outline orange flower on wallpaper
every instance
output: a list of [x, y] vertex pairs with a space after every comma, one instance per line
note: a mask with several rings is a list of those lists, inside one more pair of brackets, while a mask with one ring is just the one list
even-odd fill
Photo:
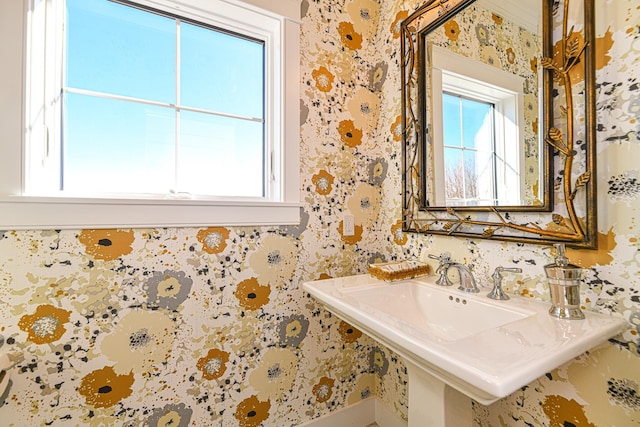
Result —
[[398, 115], [393, 123], [390, 127], [390, 131], [393, 136], [393, 140], [396, 141], [400, 141], [402, 138], [402, 116]]
[[239, 403], [233, 416], [239, 421], [239, 427], [257, 427], [269, 417], [270, 403], [270, 399], [263, 402], [259, 401], [256, 395], [252, 395]]
[[100, 229], [98, 230], [82, 230], [78, 238], [81, 243], [85, 245], [87, 253], [97, 259], [108, 261], [114, 260], [123, 255], [131, 253], [133, 249], [132, 244], [135, 238], [132, 230], [127, 231], [111, 229]]
[[334, 177], [325, 170], [321, 170], [318, 174], [314, 174], [312, 177], [312, 181], [316, 187], [316, 192], [321, 195], [328, 195], [332, 190], [332, 186], [334, 181]]
[[315, 81], [317, 87], [320, 91], [327, 92], [331, 90], [334, 79], [334, 75], [324, 66], [321, 66], [317, 69], [312, 71], [312, 75]]
[[[569, 73], [572, 83], [573, 84], [579, 83], [583, 81], [585, 76], [584, 69], [579, 63], [577, 66], [572, 67]], [[585, 43], [583, 34], [579, 32], [571, 32], [569, 35], [567, 44], [576, 43], [577, 47], [576, 51], [581, 51]], [[562, 69], [562, 48], [564, 45], [560, 39], [553, 47], [553, 59]]]
[[391, 25], [391, 29], [390, 30], [393, 35], [394, 38], [399, 38], [401, 33], [401, 27], [402, 21], [408, 17], [408, 11], [401, 11], [396, 14], [396, 15], [395, 19]]
[[346, 343], [352, 343], [362, 336], [362, 332], [356, 328], [346, 322], [341, 321], [338, 329], [343, 341]]
[[584, 407], [573, 399], [568, 399], [562, 396], [553, 395], [549, 395], [544, 398], [542, 406], [543, 411], [548, 417], [551, 425], [563, 426], [570, 425], [589, 427], [596, 427], [596, 425], [590, 422], [585, 414]]
[[334, 380], [330, 378], [326, 377], [322, 377], [317, 384], [313, 387], [312, 391], [318, 402], [322, 403], [327, 401], [331, 396], [333, 392]]
[[530, 67], [533, 72], [533, 73], [537, 74], [538, 70], [538, 58], [536, 57], [534, 57], [530, 59]]
[[610, 50], [613, 46], [613, 35], [610, 27], [602, 37], [597, 37], [594, 50], [595, 60], [595, 64], [596, 70], [600, 70], [606, 66], [612, 59]]
[[451, 19], [444, 24], [444, 30], [447, 37], [452, 41], [457, 41], [458, 38], [460, 33], [460, 29], [458, 23], [453, 19]]
[[34, 315], [25, 315], [19, 320], [18, 325], [20, 329], [28, 333], [28, 340], [36, 344], [44, 344], [53, 342], [61, 338], [66, 331], [64, 324], [69, 322], [71, 312], [47, 304], [38, 306]]
[[100, 408], [111, 407], [132, 394], [131, 387], [134, 381], [134, 374], [130, 373], [125, 375], [117, 375], [112, 368], [108, 366], [90, 373], [82, 379], [78, 392], [85, 397], [87, 404]]
[[362, 35], [356, 32], [352, 23], [348, 22], [342, 22], [339, 24], [338, 31], [340, 35], [342, 43], [348, 48], [352, 50], [360, 49], [362, 46]]
[[407, 235], [403, 232], [402, 227], [403, 223], [402, 220], [398, 220], [391, 228], [391, 232], [393, 237], [394, 242], [399, 245], [404, 245], [407, 243], [408, 239]]
[[507, 60], [510, 64], [514, 64], [516, 59], [516, 55], [513, 49], [511, 48], [507, 48], [506, 50], [506, 54]]
[[227, 245], [226, 241], [229, 237], [230, 231], [223, 227], [210, 227], [206, 229], [200, 230], [197, 234], [197, 240], [202, 243], [204, 251], [210, 254], [216, 254], [221, 252], [225, 249]]
[[226, 364], [229, 359], [229, 353], [218, 349], [210, 349], [206, 356], [199, 359], [196, 365], [198, 370], [202, 371], [204, 379], [211, 380], [221, 377], [226, 370]]
[[262, 286], [259, 284], [257, 278], [254, 277], [244, 280], [237, 285], [237, 288], [234, 294], [243, 308], [247, 310], [256, 310], [268, 303], [271, 290], [268, 285]]
[[344, 225], [343, 221], [340, 221], [339, 228], [339, 232], [341, 236], [343, 242], [347, 244], [355, 244], [362, 240], [363, 227], [360, 225], [354, 225], [354, 236], [345, 236], [343, 230]]
[[341, 141], [346, 145], [350, 147], [356, 147], [362, 143], [362, 131], [356, 128], [353, 120], [344, 120], [339, 123], [338, 127], [338, 131], [340, 135]]

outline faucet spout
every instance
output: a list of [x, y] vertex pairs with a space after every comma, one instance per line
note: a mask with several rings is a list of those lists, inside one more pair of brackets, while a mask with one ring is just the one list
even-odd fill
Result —
[[478, 293], [480, 291], [474, 278], [470, 268], [462, 264], [458, 263], [451, 263], [450, 267], [456, 268], [459, 274], [460, 280], [460, 285], [458, 289], [464, 292], [474, 293]]

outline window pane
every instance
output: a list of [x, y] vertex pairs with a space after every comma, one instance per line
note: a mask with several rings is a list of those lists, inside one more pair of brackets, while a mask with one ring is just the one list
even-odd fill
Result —
[[474, 148], [479, 150], [492, 151], [493, 147], [492, 137], [493, 133], [492, 104], [461, 98], [464, 142], [464, 148]]
[[467, 176], [466, 187], [467, 197], [480, 199], [480, 200], [493, 202], [495, 198], [495, 176], [493, 158], [491, 153], [472, 151], [465, 151], [465, 163], [467, 167]]
[[67, 0], [66, 86], [71, 87], [163, 102], [175, 103], [176, 58], [175, 22], [171, 19], [108, 1], [100, 0]]
[[248, 117], [263, 118], [264, 72], [263, 44], [197, 26], [182, 23], [181, 30], [181, 105]]
[[175, 139], [174, 113], [172, 109], [74, 94], [65, 94], [65, 104], [63, 162], [63, 191], [92, 193], [101, 192], [112, 192], [131, 193], [140, 192], [165, 194], [174, 187]]
[[461, 126], [460, 105], [459, 97], [443, 93], [443, 140], [445, 146], [455, 146], [460, 147], [462, 144]]
[[444, 151], [445, 186], [445, 196], [447, 200], [454, 199], [452, 200], [464, 198], [464, 170], [462, 160], [462, 150], [454, 148], [445, 148]]
[[262, 197], [264, 193], [263, 186], [264, 167], [263, 136], [263, 127], [260, 123], [200, 113], [182, 112], [181, 119], [179, 161], [180, 190], [201, 195]]

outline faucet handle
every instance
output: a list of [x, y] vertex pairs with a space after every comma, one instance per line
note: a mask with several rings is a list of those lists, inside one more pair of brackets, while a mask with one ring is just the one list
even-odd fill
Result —
[[499, 266], [493, 271], [492, 278], [494, 282], [494, 286], [491, 292], [486, 296], [489, 298], [499, 300], [509, 300], [509, 295], [505, 294], [502, 288], [502, 279], [503, 277], [502, 272], [510, 272], [521, 273], [522, 269], [517, 267], [511, 268], [507, 268]]
[[439, 260], [439, 265], [435, 272], [441, 276], [437, 279], [436, 284], [440, 286], [452, 286], [453, 284], [448, 277], [448, 270], [452, 262], [450, 257], [450, 253], [444, 252], [440, 256], [429, 254], [428, 257], [432, 259]]
[[440, 255], [434, 255], [430, 254], [427, 256], [431, 259], [439, 260], [441, 264], [443, 263], [447, 263], [451, 262], [451, 254], [447, 252], [445, 252]]

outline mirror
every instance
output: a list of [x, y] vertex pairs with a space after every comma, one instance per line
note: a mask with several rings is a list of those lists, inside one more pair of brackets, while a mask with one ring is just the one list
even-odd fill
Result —
[[595, 248], [596, 242], [595, 183], [591, 181], [591, 171], [595, 171], [594, 138], [595, 134], [593, 0], [429, 0], [402, 22], [401, 52], [404, 154], [403, 185], [403, 222], [405, 231], [543, 243], [564, 242], [575, 247]]
[[[423, 34], [419, 41], [419, 57], [424, 59], [424, 103], [423, 111], [425, 124], [424, 167], [429, 173], [423, 174], [427, 206], [542, 206], [542, 179], [548, 172], [544, 168], [544, 144], [541, 140], [538, 92], [542, 94], [543, 73], [538, 71], [537, 59], [542, 57], [542, 3], [538, 0], [477, 0], [473, 5], [462, 10], [453, 18]], [[460, 26], [465, 24], [466, 31], [460, 31]]]

